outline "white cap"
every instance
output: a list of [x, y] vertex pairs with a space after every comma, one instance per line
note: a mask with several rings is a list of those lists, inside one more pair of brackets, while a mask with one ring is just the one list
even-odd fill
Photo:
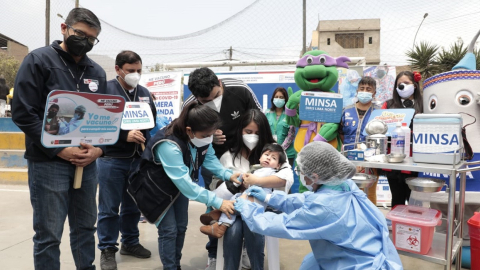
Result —
[[397, 122], [396, 125], [396, 127], [401, 127], [402, 125], [402, 123], [401, 122]]

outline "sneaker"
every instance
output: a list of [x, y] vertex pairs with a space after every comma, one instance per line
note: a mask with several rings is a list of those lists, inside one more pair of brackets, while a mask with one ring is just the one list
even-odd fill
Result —
[[213, 210], [208, 213], [203, 214], [200, 216], [200, 220], [202, 224], [207, 225], [211, 225], [213, 222], [218, 221], [222, 213], [220, 210], [216, 209], [217, 210]]
[[120, 250], [120, 254], [123, 255], [129, 255], [134, 256], [138, 258], [147, 258], [151, 257], [151, 252], [143, 247], [141, 244], [139, 244], [128, 247], [123, 244], [122, 245]]
[[228, 227], [222, 224], [220, 224], [217, 222], [213, 223], [215, 224], [202, 226], [201, 225], [200, 230], [202, 233], [215, 238], [222, 238], [225, 233]]
[[207, 267], [206, 266], [205, 270], [216, 270], [216, 258], [208, 258]]
[[251, 266], [249, 258], [247, 252], [246, 248], [243, 248], [242, 253], [241, 261], [241, 265], [242, 269], [251, 269]]
[[109, 248], [102, 250], [101, 253], [100, 264], [101, 270], [116, 270], [117, 268], [117, 264], [115, 258], [116, 249], [107, 249]]

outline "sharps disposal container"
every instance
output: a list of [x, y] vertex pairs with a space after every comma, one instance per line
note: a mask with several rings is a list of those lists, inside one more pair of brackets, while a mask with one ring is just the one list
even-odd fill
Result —
[[471, 256], [471, 269], [480, 269], [480, 213], [476, 212], [475, 212], [474, 216], [470, 218], [467, 222], [469, 228], [469, 232], [471, 249], [470, 248]]
[[441, 224], [441, 211], [423, 207], [408, 205], [397, 205], [385, 216], [392, 221], [393, 243], [397, 249], [420, 254], [427, 254], [431, 248], [435, 227]]
[[444, 164], [453, 164], [455, 159], [455, 164], [461, 162], [460, 149], [463, 144], [461, 133], [462, 123], [462, 118], [460, 114], [416, 114], [413, 121], [412, 156], [414, 162], [418, 162]]

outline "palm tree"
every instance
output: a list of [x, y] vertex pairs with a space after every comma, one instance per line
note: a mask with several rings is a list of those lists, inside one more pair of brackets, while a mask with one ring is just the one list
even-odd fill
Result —
[[436, 61], [440, 70], [440, 72], [444, 72], [451, 71], [454, 66], [459, 63], [460, 60], [464, 57], [467, 52], [468, 47], [464, 45], [463, 41], [458, 41], [451, 45], [448, 51], [443, 48], [442, 49], [438, 54]]
[[414, 69], [421, 73], [423, 79], [430, 77], [438, 73], [438, 67], [436, 61], [435, 62], [436, 54], [440, 48], [436, 45], [433, 45], [427, 42], [420, 42], [420, 44], [415, 46], [412, 50], [407, 50], [406, 54], [408, 58], [408, 61], [412, 67]]

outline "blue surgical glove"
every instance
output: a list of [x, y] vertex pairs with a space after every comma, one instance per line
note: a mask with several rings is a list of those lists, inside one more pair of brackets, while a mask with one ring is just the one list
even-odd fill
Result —
[[258, 186], [254, 186], [256, 185], [249, 187], [246, 191], [247, 195], [252, 196], [263, 202], [265, 202], [267, 194], [263, 188]]
[[246, 200], [241, 198], [237, 198], [236, 202], [234, 204], [235, 210], [239, 212], [241, 212], [242, 209], [244, 204], [247, 202]]

